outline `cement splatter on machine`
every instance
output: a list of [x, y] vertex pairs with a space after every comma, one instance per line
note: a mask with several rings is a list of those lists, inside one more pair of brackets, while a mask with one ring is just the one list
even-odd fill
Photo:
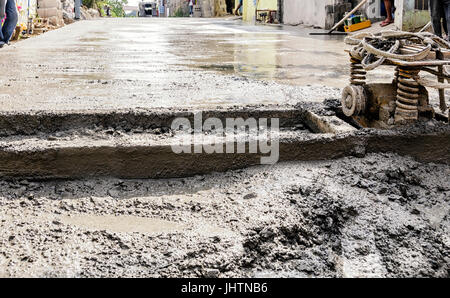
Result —
[[[363, 33], [345, 38], [346, 43], [354, 46], [349, 52], [350, 56], [351, 72], [350, 85], [344, 88], [341, 101], [343, 113], [365, 127], [371, 127], [386, 128], [436, 118], [447, 120], [443, 113], [447, 110], [444, 90], [450, 88], [450, 84], [444, 82], [450, 82], [450, 74], [445, 67], [450, 64], [450, 43], [430, 33], [415, 33], [395, 31], [385, 31], [375, 35], [368, 33]], [[395, 68], [394, 77], [392, 83], [374, 84], [367, 84], [366, 79], [366, 73], [382, 65], [388, 65]], [[430, 106], [429, 95], [426, 88], [434, 88], [439, 90], [440, 106], [438, 112]], [[430, 75], [435, 77], [435, 80], [430, 79]]]

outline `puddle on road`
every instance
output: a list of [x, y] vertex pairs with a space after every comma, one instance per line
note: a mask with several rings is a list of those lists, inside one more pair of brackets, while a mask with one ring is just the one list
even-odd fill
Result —
[[82, 38], [78, 39], [79, 41], [84, 42], [89, 42], [104, 41], [109, 40], [108, 38], [94, 37], [90, 38]]
[[252, 33], [231, 34], [192, 36], [190, 40], [170, 40], [171, 46], [171, 53], [181, 58], [185, 61], [182, 65], [198, 69], [213, 71], [229, 74], [236, 74], [255, 79], [273, 80], [283, 83], [298, 85], [305, 85], [326, 80], [328, 85], [332, 87], [340, 87], [347, 82], [348, 76], [344, 69], [348, 69], [348, 58], [344, 51], [345, 46], [341, 40], [323, 40], [277, 33], [266, 33], [268, 34]]
[[206, 65], [199, 65], [198, 67], [203, 69], [210, 70], [227, 71], [233, 71], [235, 70], [235, 66], [232, 64], [210, 64]]
[[191, 234], [199, 234], [205, 236], [233, 235], [232, 231], [222, 228], [204, 223], [193, 228], [191, 228], [186, 224], [173, 222], [161, 219], [149, 218], [125, 215], [121, 216], [107, 215], [96, 215], [84, 214], [82, 215], [64, 216], [60, 217], [61, 222], [65, 224], [77, 226], [81, 228], [97, 230], [105, 230], [118, 233], [132, 233], [134, 232], [148, 234], [155, 234], [181, 232], [185, 232]]
[[105, 230], [113, 232], [130, 233], [134, 232], [143, 233], [167, 233], [176, 232], [184, 230], [186, 226], [182, 224], [159, 219], [130, 216], [99, 215], [98, 215], [76, 215], [72, 216], [62, 216], [61, 221], [66, 224], [73, 225], [83, 228], [98, 230]]

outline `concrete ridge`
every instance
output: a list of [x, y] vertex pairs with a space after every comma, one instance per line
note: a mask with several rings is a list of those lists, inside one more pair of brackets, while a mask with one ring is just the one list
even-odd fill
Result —
[[96, 128], [107, 128], [118, 129], [127, 131], [136, 128], [145, 129], [166, 128], [170, 128], [172, 121], [178, 117], [186, 117], [193, 121], [194, 113], [198, 112], [202, 112], [203, 118], [214, 117], [224, 120], [226, 118], [280, 118], [280, 126], [293, 126], [296, 124], [302, 123], [304, 110], [296, 108], [292, 106], [262, 106], [257, 109], [250, 107], [243, 107], [214, 109], [175, 109], [147, 110], [143, 109], [135, 110], [74, 111], [60, 112], [38, 112], [0, 113], [0, 137], [15, 135], [31, 135], [39, 133], [53, 133], [59, 131], [64, 131], [77, 129]]
[[[302, 161], [335, 159], [347, 156], [363, 156], [367, 153], [392, 152], [413, 157], [421, 161], [445, 163], [450, 164], [450, 126], [439, 122], [425, 123], [393, 130], [357, 129], [331, 113], [316, 113], [307, 107], [297, 106], [265, 106], [261, 107], [240, 107], [212, 110], [192, 110], [180, 109], [71, 112], [63, 113], [44, 112], [32, 113], [0, 113], [0, 177], [7, 178], [50, 179], [68, 179], [92, 177], [145, 178], [166, 178], [183, 177], [214, 172], [220, 172], [257, 165], [261, 163], [262, 154], [249, 153], [248, 146], [250, 137], [245, 133], [237, 136], [234, 145], [245, 145], [245, 153], [174, 153], [172, 145], [181, 144], [180, 133], [171, 130], [172, 121], [178, 117], [186, 117], [193, 123], [195, 113], [201, 111], [203, 120], [210, 117], [217, 117], [224, 123], [227, 118], [279, 118], [281, 131], [272, 136], [272, 141], [279, 141], [279, 161]], [[224, 137], [212, 140], [212, 136], [208, 136], [199, 143], [188, 143], [189, 147], [217, 144], [224, 146], [228, 140]], [[186, 135], [191, 136], [192, 131]]]
[[[102, 143], [102, 141], [90, 140], [82, 144], [75, 140], [64, 143], [43, 144], [37, 149], [35, 140], [31, 137], [18, 147], [4, 144], [0, 148], [0, 176], [4, 178], [51, 179], [59, 178], [66, 179], [93, 177], [142, 178], [167, 178], [184, 177], [214, 172], [221, 172], [260, 164], [262, 154], [238, 153], [230, 154], [219, 153], [207, 154], [184, 153], [178, 154], [173, 152], [170, 142], [162, 142], [144, 144], [137, 139], [133, 143], [133, 138], [119, 145], [113, 141]], [[280, 161], [302, 161], [335, 159], [347, 156], [361, 157], [368, 153], [391, 152], [411, 156], [421, 161], [446, 163], [450, 165], [450, 129], [439, 132], [416, 134], [404, 134], [388, 132], [381, 133], [374, 131], [364, 133], [354, 132], [340, 134], [282, 133], [278, 136]]]

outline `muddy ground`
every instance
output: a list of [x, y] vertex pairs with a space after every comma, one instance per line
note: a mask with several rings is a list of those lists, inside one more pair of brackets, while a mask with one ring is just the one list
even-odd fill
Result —
[[[359, 156], [330, 161], [292, 162], [178, 179], [140, 180], [105, 178], [78, 180], [0, 180], [0, 277], [315, 277], [450, 277], [449, 236], [450, 165], [417, 162], [411, 158], [390, 154], [368, 154], [355, 152]], [[309, 103], [312, 110], [323, 116], [324, 109], [316, 110], [313, 103], [335, 102], [348, 81], [348, 60], [341, 38], [310, 37], [305, 28], [275, 26], [249, 26], [240, 22], [217, 19], [104, 19], [76, 23], [2, 49], [0, 67], [9, 71], [0, 73], [0, 112], [11, 116], [2, 115], [0, 131], [3, 141], [37, 138], [35, 144], [51, 143], [67, 136], [71, 128], [82, 134], [81, 126], [90, 126], [97, 116], [79, 117], [74, 114], [116, 110], [155, 111], [178, 109], [191, 110], [269, 105], [292, 105]], [[372, 81], [391, 82], [393, 69], [379, 68], [367, 77]], [[114, 122], [107, 127], [142, 130], [142, 121], [131, 115], [138, 127]], [[76, 116], [60, 116], [56, 123], [43, 120], [68, 111]], [[28, 115], [36, 112], [43, 117], [37, 121], [29, 121]], [[431, 96], [431, 105], [437, 107], [437, 95], [435, 91]], [[423, 130], [431, 133], [432, 121]], [[118, 133], [113, 129], [104, 132], [108, 135]], [[334, 109], [325, 109], [327, 117]], [[30, 156], [38, 161], [39, 154]]]
[[349, 157], [337, 161], [285, 163], [190, 178], [163, 180], [126, 180], [110, 179], [42, 182], [34, 181], [0, 181], [0, 276], [90, 277], [95, 276], [206, 277], [350, 277], [360, 276], [381, 277], [449, 277], [450, 269], [449, 205], [450, 195], [450, 166], [419, 163], [409, 158], [390, 154], [372, 154], [363, 158]]

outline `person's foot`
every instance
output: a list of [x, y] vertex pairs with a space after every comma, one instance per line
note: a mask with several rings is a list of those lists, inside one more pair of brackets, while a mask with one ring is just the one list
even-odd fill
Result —
[[387, 26], [392, 23], [394, 23], [394, 20], [392, 19], [387, 19], [381, 23], [380, 26], [383, 27]]
[[5, 44], [6, 46], [6, 43], [2, 41], [0, 41], [0, 48], [2, 48]]

